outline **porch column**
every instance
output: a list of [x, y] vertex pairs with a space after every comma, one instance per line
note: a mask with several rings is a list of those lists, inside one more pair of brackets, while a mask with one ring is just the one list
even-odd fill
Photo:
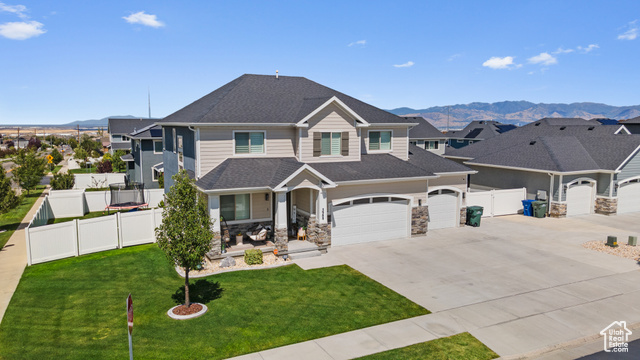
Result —
[[221, 235], [220, 212], [220, 200], [219, 195], [208, 195], [208, 201], [209, 215], [211, 219], [213, 226], [213, 232], [212, 247], [211, 252], [217, 255], [221, 253], [221, 242], [222, 244]]
[[276, 247], [278, 250], [278, 252], [283, 252], [288, 251], [288, 244], [287, 223], [288, 221], [287, 216], [287, 212], [286, 191], [275, 193], [276, 199], [276, 209], [274, 238]]
[[327, 194], [326, 189], [320, 189], [318, 192], [318, 212], [316, 215], [319, 224], [327, 224], [328, 212]]

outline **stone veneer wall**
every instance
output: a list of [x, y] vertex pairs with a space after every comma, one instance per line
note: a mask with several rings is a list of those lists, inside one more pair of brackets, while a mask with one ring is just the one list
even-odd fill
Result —
[[288, 251], [288, 239], [287, 228], [278, 228], [280, 229], [275, 229], [274, 242], [277, 249], [279, 253]]
[[466, 207], [461, 207], [460, 210], [460, 225], [462, 225], [466, 224], [467, 211]]
[[420, 206], [412, 208], [411, 231], [411, 236], [418, 235], [423, 235], [427, 233], [428, 229], [428, 223], [429, 217], [428, 206]]
[[567, 211], [567, 207], [566, 203], [550, 202], [550, 204], [549, 213], [550, 217], [555, 217], [557, 218], [562, 217], [566, 217]]
[[[231, 242], [235, 241], [235, 237], [239, 232], [244, 235], [248, 230], [254, 228], [259, 224], [264, 227], [268, 226], [273, 229], [272, 225], [272, 221], [266, 221], [264, 222], [256, 222], [237, 224], [229, 225], [229, 231], [231, 238]], [[248, 240], [248, 236], [244, 236], [244, 240]]]
[[608, 215], [613, 215], [617, 214], [617, 204], [618, 200], [617, 198], [613, 198], [597, 197], [595, 203], [595, 212], [599, 214]]
[[326, 246], [331, 245], [331, 224], [319, 224], [317, 223], [315, 215], [311, 215], [308, 222], [307, 227], [307, 240], [316, 244], [319, 246]]
[[221, 245], [222, 241], [220, 232], [215, 232], [214, 230], [213, 234], [213, 238], [211, 242], [212, 246], [211, 250], [210, 250], [209, 254], [216, 255], [222, 254], [221, 253]]

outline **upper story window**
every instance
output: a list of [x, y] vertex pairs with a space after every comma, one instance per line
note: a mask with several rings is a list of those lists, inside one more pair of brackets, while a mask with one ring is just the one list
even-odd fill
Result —
[[163, 150], [163, 142], [158, 140], [159, 141], [153, 141], [154, 149], [154, 154], [161, 154]]
[[121, 137], [122, 141], [127, 141], [130, 139], [126, 136], [122, 135]]
[[322, 132], [321, 149], [321, 155], [341, 155], [341, 141], [342, 137], [340, 132]]
[[184, 161], [183, 142], [183, 136], [179, 135], [177, 137], [177, 144], [176, 144], [178, 156], [178, 169], [183, 171], [184, 167]]
[[172, 150], [175, 154], [176, 152], [176, 142], [177, 144], [176, 130], [174, 127], [172, 130], [172, 141], [173, 139], [172, 146]]
[[391, 131], [369, 131], [369, 150], [391, 150]]
[[235, 154], [264, 154], [265, 152], [264, 140], [265, 134], [264, 132], [234, 132], [235, 148]]
[[122, 141], [122, 136], [120, 135], [112, 135], [112, 141], [117, 142]]
[[426, 149], [438, 149], [439, 147], [439, 141], [425, 141]]

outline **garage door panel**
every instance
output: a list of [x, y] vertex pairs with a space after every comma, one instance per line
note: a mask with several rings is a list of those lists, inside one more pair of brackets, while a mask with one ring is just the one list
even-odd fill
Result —
[[571, 216], [580, 215], [590, 214], [593, 207], [593, 188], [590, 184], [588, 185], [579, 185], [570, 187], [567, 191], [567, 195], [566, 199], [567, 203], [567, 216]]
[[395, 201], [393, 202], [386, 202], [350, 205], [335, 206], [332, 211], [332, 246], [336, 246], [405, 237], [409, 235], [409, 208], [408, 201]]
[[618, 209], [617, 211], [620, 215], [621, 213], [636, 212], [640, 211], [640, 183], [630, 183], [621, 185], [618, 191]]
[[437, 195], [431, 195], [428, 197], [429, 217], [429, 229], [437, 229], [455, 227], [457, 224], [458, 202], [457, 194], [441, 194]]

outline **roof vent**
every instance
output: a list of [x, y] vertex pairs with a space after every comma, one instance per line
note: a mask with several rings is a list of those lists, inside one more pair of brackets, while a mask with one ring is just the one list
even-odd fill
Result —
[[529, 144], [531, 145], [535, 145], [536, 143], [535, 139], [533, 142], [532, 140]]
[[276, 70], [276, 79], [278, 79], [278, 72], [280, 71]]
[[593, 130], [595, 127], [592, 126], [588, 128], [589, 131]]
[[561, 128], [560, 126], [560, 130], [565, 130], [566, 128], [566, 126], [562, 126]]
[[539, 126], [540, 124], [541, 123], [537, 122], [533, 125], [535, 126]]

